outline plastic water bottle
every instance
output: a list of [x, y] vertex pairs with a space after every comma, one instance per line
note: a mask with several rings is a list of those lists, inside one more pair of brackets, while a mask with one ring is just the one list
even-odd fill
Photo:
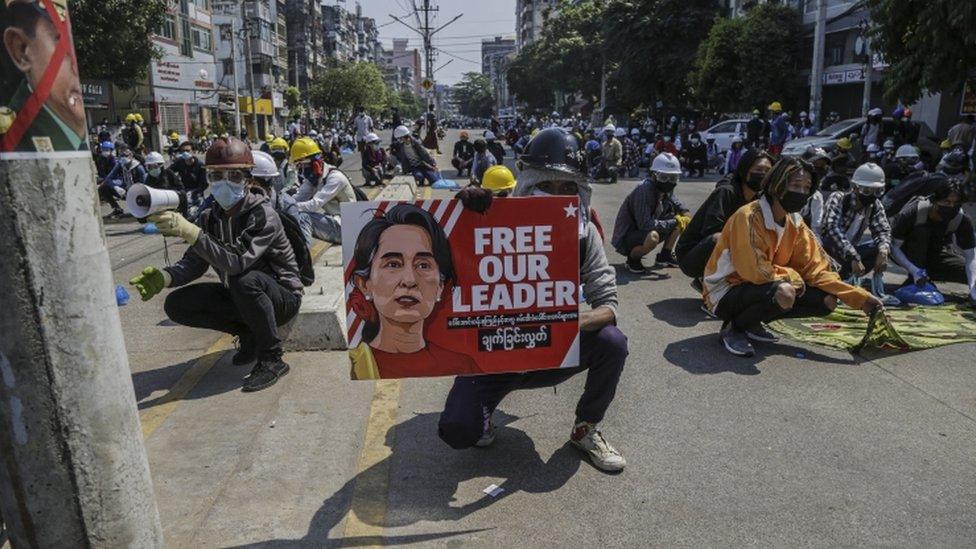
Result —
[[130, 298], [129, 294], [126, 290], [122, 284], [116, 286], [115, 292], [117, 304], [117, 306], [123, 306], [127, 304]]

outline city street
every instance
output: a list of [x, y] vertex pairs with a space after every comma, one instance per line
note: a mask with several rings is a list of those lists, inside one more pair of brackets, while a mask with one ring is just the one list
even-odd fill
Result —
[[[628, 336], [630, 355], [615, 399], [601, 430], [629, 461], [625, 472], [611, 476], [592, 467], [567, 443], [584, 375], [555, 388], [516, 392], [502, 402], [495, 416], [499, 436], [490, 448], [453, 451], [436, 436], [437, 421], [452, 378], [350, 382], [348, 356], [343, 352], [286, 353], [292, 372], [269, 390], [246, 394], [239, 390], [245, 370], [230, 365], [230, 337], [171, 324], [162, 311], [163, 294], [144, 304], [136, 294], [120, 311], [165, 540], [168, 547], [256, 546], [261, 547], [395, 545], [501, 547], [536, 546], [969, 546], [976, 537], [976, 381], [972, 371], [975, 344], [967, 343], [868, 361], [844, 353], [790, 343], [759, 345], [754, 358], [734, 358], [723, 350], [718, 338], [719, 322], [705, 317], [687, 278], [677, 269], [655, 269], [643, 277], [625, 271], [623, 259], [607, 245], [609, 261], [618, 269], [619, 327]], [[161, 235], [143, 235], [134, 221], [105, 226], [115, 282], [123, 285], [144, 266], [165, 264]], [[596, 185], [593, 204], [609, 232], [620, 203], [638, 181], [622, 180], [616, 185]], [[676, 193], [693, 212], [714, 186], [715, 176], [680, 181]], [[445, 176], [454, 176], [448, 156], [458, 131], [450, 130], [438, 162]], [[353, 154], [342, 168], [358, 184], [358, 161]], [[448, 198], [452, 193], [421, 188], [419, 198]], [[168, 239], [168, 257], [174, 262], [185, 248]], [[494, 497], [482, 492], [493, 483], [505, 490]]]

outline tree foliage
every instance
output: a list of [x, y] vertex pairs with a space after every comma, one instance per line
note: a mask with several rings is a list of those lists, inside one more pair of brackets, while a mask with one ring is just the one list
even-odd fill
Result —
[[310, 90], [310, 99], [315, 106], [342, 112], [349, 112], [356, 106], [362, 106], [370, 110], [377, 111], [385, 107], [387, 101], [386, 84], [378, 68], [373, 64], [366, 62], [356, 62], [331, 68], [316, 76]]
[[957, 90], [966, 78], [972, 76], [976, 61], [976, 35], [972, 28], [976, 15], [976, 2], [953, 0], [867, 0], [874, 26], [872, 30], [872, 48], [891, 65], [885, 75], [885, 98], [892, 102], [900, 100], [906, 104], [917, 100], [923, 93]]
[[159, 58], [160, 53], [153, 44], [150, 36], [157, 32], [163, 22], [166, 11], [172, 4], [172, 0], [69, 0], [69, 9], [79, 70], [82, 78], [93, 78], [106, 79], [123, 88], [130, 88], [146, 78], [151, 60]]
[[751, 9], [745, 17], [735, 19], [717, 18], [705, 40], [701, 42], [694, 63], [694, 69], [688, 76], [688, 84], [699, 107], [720, 111], [750, 110], [757, 107], [762, 108], [774, 100], [790, 105], [796, 105], [799, 83], [799, 61], [801, 53], [801, 29], [799, 16], [795, 10], [784, 6], [765, 4]]
[[482, 118], [490, 117], [494, 111], [494, 91], [489, 76], [474, 72], [468, 72], [463, 74], [461, 81], [453, 87], [453, 97], [457, 102], [460, 114], [471, 117]]

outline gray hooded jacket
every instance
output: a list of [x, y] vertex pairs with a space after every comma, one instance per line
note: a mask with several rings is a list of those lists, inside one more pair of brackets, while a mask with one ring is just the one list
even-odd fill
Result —
[[581, 220], [579, 237], [581, 245], [580, 270], [580, 278], [587, 303], [593, 308], [604, 306], [613, 310], [616, 316], [618, 302], [615, 270], [609, 265], [604, 249], [602, 240], [596, 227], [589, 219], [589, 213], [592, 191], [589, 182], [581, 175], [577, 177], [569, 176], [565, 172], [531, 168], [526, 168], [519, 172], [517, 183], [513, 196], [532, 196], [537, 184], [544, 181], [561, 180], [575, 180], [579, 186]]
[[266, 195], [258, 193], [245, 193], [243, 205], [235, 215], [230, 216], [217, 204], [201, 213], [197, 223], [202, 229], [197, 242], [190, 247], [176, 264], [165, 269], [172, 278], [171, 287], [182, 286], [199, 278], [212, 266], [226, 286], [228, 277], [238, 275], [256, 268], [272, 276], [285, 288], [295, 293], [302, 293], [303, 289], [295, 256], [280, 219]]

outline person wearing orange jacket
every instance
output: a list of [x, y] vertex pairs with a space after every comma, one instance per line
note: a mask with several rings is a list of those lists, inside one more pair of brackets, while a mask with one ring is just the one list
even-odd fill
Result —
[[731, 216], [723, 229], [705, 270], [703, 295], [706, 307], [723, 321], [721, 336], [723, 344], [730, 353], [737, 356], [752, 356], [755, 351], [750, 341], [775, 343], [776, 339], [762, 324], [781, 318], [826, 316], [836, 308], [838, 300], [867, 314], [883, 311], [882, 301], [864, 290], [845, 283], [831, 267], [829, 258], [799, 214], [815, 186], [816, 177], [813, 166], [799, 159], [782, 158], [764, 178], [761, 198], [742, 207]]

